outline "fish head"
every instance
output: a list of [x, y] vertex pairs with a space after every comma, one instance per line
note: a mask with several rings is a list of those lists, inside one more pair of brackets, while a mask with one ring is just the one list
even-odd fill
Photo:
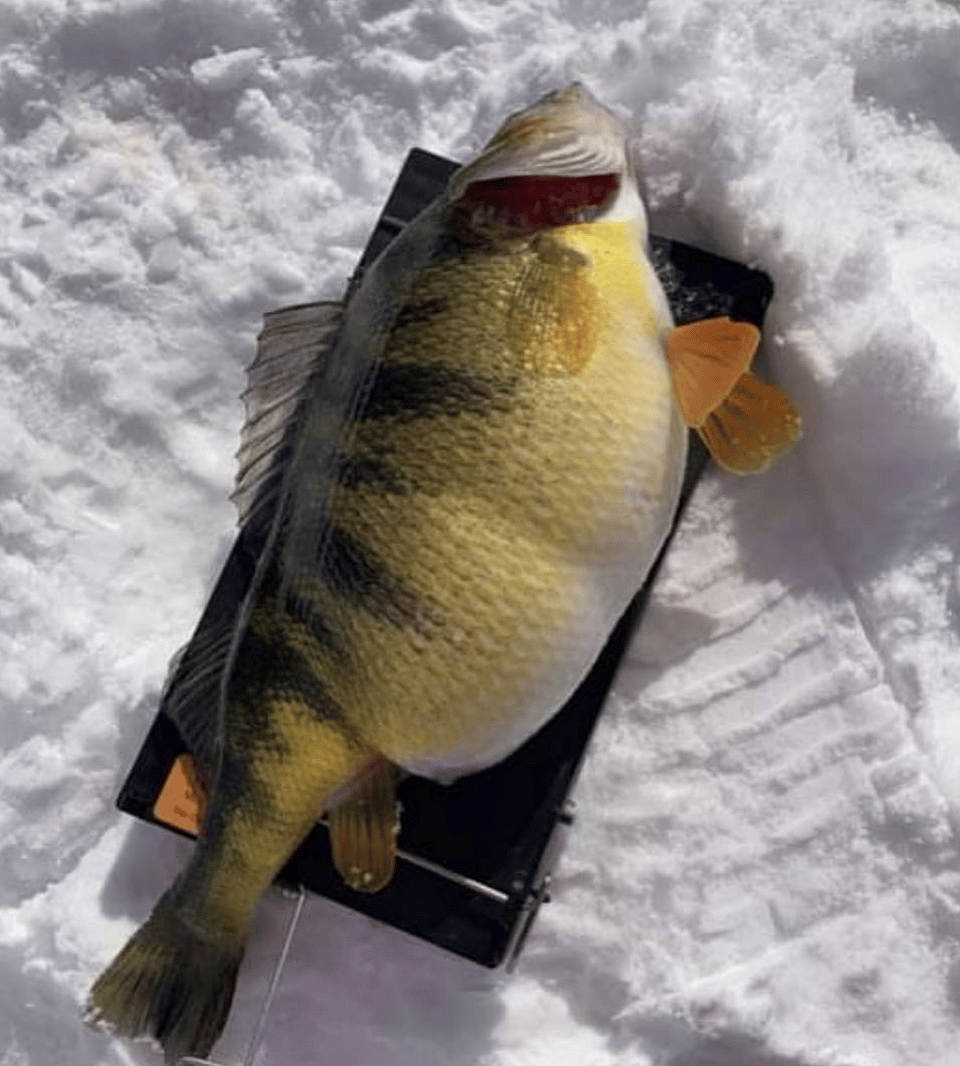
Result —
[[642, 241], [647, 241], [647, 220], [640, 195], [636, 159], [625, 124], [581, 83], [575, 83], [546, 95], [531, 106], [508, 117], [477, 157], [452, 174], [448, 188], [449, 199], [470, 228], [480, 232], [512, 234], [532, 233], [548, 227], [603, 220], [634, 220], [640, 228]]

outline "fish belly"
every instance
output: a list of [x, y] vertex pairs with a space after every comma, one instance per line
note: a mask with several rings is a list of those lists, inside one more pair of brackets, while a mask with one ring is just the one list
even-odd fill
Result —
[[558, 709], [591, 665], [619, 615], [644, 580], [672, 518], [685, 459], [686, 434], [676, 407], [659, 337], [665, 328], [660, 289], [630, 223], [567, 226], [515, 253], [464, 252], [423, 271], [387, 345], [379, 378], [358, 425], [332, 513], [327, 572], [312, 593], [316, 609], [350, 652], [339, 664], [331, 659], [328, 675], [336, 703], [363, 741], [410, 771], [446, 781], [493, 764], [514, 750]]

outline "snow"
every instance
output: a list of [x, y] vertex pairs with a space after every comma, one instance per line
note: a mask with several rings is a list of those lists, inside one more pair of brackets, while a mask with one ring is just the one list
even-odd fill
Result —
[[[601, 723], [577, 792], [577, 822], [516, 975], [492, 974], [321, 900], [309, 900], [259, 1061], [285, 1066], [333, 1061], [400, 1066], [949, 1066], [960, 1037], [960, 732], [958, 651], [960, 478], [960, 11], [945, 0], [594, 0], [326, 0], [313, 5], [257, 0], [5, 0], [0, 18], [0, 1066], [152, 1066], [157, 1052], [85, 1029], [79, 1014], [89, 983], [146, 913], [189, 852], [184, 841], [115, 813], [112, 801], [150, 720], [168, 658], [190, 632], [233, 534], [229, 489], [243, 408], [237, 399], [263, 311], [339, 293], [410, 145], [464, 159], [510, 111], [579, 76], [638, 133], [654, 227], [768, 270], [777, 284], [764, 345], [771, 372], [804, 411], [802, 445], [765, 477], [744, 481], [711, 471], [700, 485]], [[237, 1062], [248, 1039], [291, 904], [277, 894], [264, 902], [218, 1059]]]

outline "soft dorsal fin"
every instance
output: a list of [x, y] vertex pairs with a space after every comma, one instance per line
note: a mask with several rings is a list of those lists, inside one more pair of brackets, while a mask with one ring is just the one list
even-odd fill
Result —
[[237, 507], [241, 526], [266, 507], [271, 515], [278, 496], [283, 471], [290, 453], [288, 431], [310, 380], [324, 363], [339, 329], [342, 316], [342, 304], [338, 302], [318, 302], [285, 308], [266, 315], [263, 329], [259, 336], [256, 358], [247, 371], [248, 385], [243, 395], [246, 406], [246, 419], [242, 430], [235, 490], [232, 497]]
[[740, 378], [748, 369], [759, 345], [760, 331], [752, 324], [721, 317], [707, 319], [681, 326], [673, 330], [666, 342], [666, 358], [671, 371], [676, 396], [684, 419], [689, 426], [699, 428], [732, 391]]
[[789, 399], [777, 388], [764, 382], [750, 372], [740, 378], [731, 393], [707, 418], [698, 431], [712, 455], [721, 467], [733, 473], [746, 474], [758, 473], [769, 467], [776, 457], [799, 439], [803, 429], [800, 414]]
[[219, 755], [220, 733], [220, 693], [223, 675], [230, 658], [235, 631], [242, 606], [252, 583], [265, 538], [265, 531], [247, 527], [238, 535], [190, 641], [174, 658], [160, 702], [160, 709], [173, 721], [189, 751], [194, 756], [209, 780], [213, 778]]

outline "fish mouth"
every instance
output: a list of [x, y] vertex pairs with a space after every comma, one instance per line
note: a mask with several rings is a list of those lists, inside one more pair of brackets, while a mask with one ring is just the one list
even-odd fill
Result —
[[525, 175], [486, 179], [470, 183], [455, 204], [456, 210], [465, 214], [473, 228], [503, 230], [515, 232], [534, 232], [542, 229], [595, 221], [618, 195], [621, 177], [614, 172], [580, 177]]
[[620, 119], [603, 105], [579, 82], [548, 94], [530, 107], [509, 117], [476, 158], [453, 174], [449, 184], [449, 199], [475, 226], [527, 230], [593, 220], [615, 199], [624, 176], [632, 173], [626, 147], [627, 131]]

